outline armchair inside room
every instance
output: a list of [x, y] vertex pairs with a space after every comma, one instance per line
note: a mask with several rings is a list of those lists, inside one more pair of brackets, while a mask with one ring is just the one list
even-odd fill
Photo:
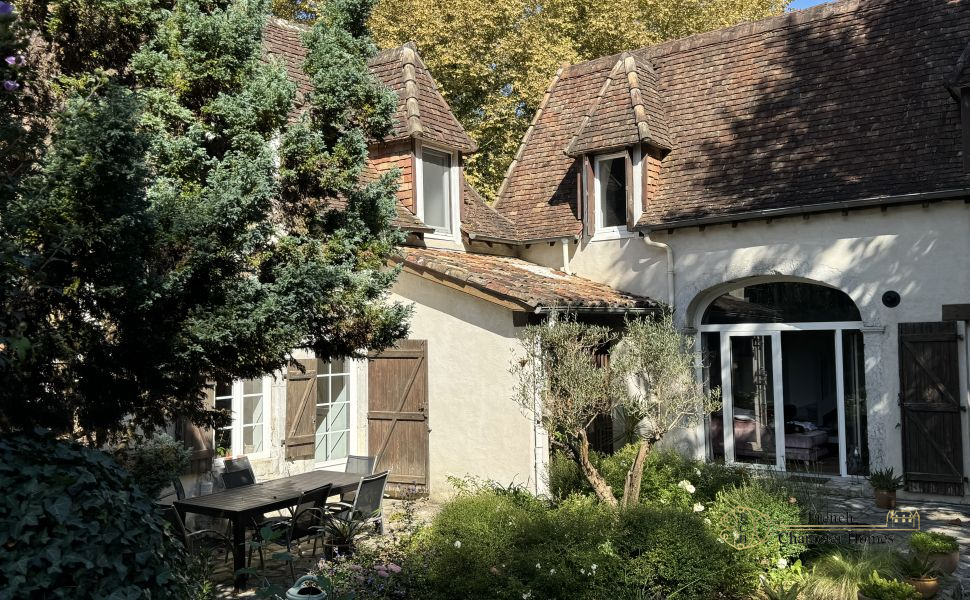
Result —
[[[828, 432], [824, 429], [806, 430], [793, 424], [797, 410], [793, 405], [785, 405], [785, 422], [784, 443], [786, 460], [813, 462], [827, 455]], [[735, 457], [756, 458], [775, 452], [775, 427], [760, 423], [747, 413], [740, 411], [734, 415], [733, 424]], [[724, 455], [723, 437], [723, 415], [713, 414], [710, 422], [711, 442], [714, 453]]]

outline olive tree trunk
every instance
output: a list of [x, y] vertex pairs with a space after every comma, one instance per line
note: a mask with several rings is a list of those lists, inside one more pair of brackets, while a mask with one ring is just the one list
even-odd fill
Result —
[[587, 433], [583, 428], [576, 433], [579, 440], [579, 465], [584, 475], [591, 485], [600, 501], [609, 506], [614, 508], [618, 507], [618, 502], [610, 486], [589, 459], [589, 452], [590, 448]]
[[624, 492], [621, 504], [622, 507], [634, 506], [638, 504], [641, 490], [643, 469], [646, 456], [649, 452], [651, 445], [648, 440], [643, 440], [640, 445], [634, 462], [627, 474], [624, 486]]

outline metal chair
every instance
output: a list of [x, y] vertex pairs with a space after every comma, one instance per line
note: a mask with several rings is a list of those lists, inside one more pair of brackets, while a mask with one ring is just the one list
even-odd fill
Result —
[[174, 489], [176, 498], [178, 500], [184, 500], [186, 496], [185, 493], [184, 487], [179, 477], [175, 477], [172, 481], [172, 485]]
[[[312, 537], [314, 541], [312, 552], [315, 556], [317, 541], [321, 534], [323, 521], [327, 514], [325, 508], [332, 489], [332, 483], [301, 493], [299, 500], [292, 510], [292, 517], [272, 517], [264, 520], [258, 527], [257, 539], [259, 546], [261, 569], [263, 564], [263, 557], [262, 546], [267, 543], [275, 543], [286, 546], [287, 552], [291, 552], [295, 544], [299, 555], [299, 545], [294, 543], [304, 538]], [[284, 531], [282, 540], [262, 540], [260, 531], [268, 526], [275, 531]], [[291, 572], [291, 577], [295, 578], [294, 561], [290, 560], [289, 564]], [[250, 552], [250, 559], [252, 552], [252, 546]]]
[[359, 483], [352, 503], [339, 502], [328, 504], [329, 517], [349, 521], [355, 519], [374, 520], [379, 533], [384, 534], [384, 525], [382, 511], [383, 496], [389, 475], [389, 470], [379, 474], [364, 476]]
[[[375, 465], [375, 457], [359, 455], [348, 455], [345, 468], [345, 472], [350, 473], [354, 473], [364, 475], [372, 475]], [[353, 502], [356, 491], [350, 491], [342, 494], [340, 498], [340, 502], [351, 504]]]
[[244, 469], [246, 470], [226, 471], [221, 474], [222, 480], [225, 488], [230, 489], [256, 484], [255, 475], [251, 469]]
[[178, 510], [172, 504], [164, 507], [164, 517], [171, 527], [176, 538], [180, 540], [188, 553], [192, 555], [223, 548], [226, 552], [225, 561], [231, 555], [233, 542], [231, 538], [220, 532], [210, 529], [205, 529], [193, 531], [188, 530]]

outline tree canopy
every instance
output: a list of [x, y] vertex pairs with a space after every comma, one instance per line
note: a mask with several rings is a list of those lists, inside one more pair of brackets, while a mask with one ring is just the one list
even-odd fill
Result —
[[[17, 72], [2, 71], [10, 84], [1, 89], [0, 148], [18, 149], [16, 158], [4, 160], [0, 178], [0, 428], [17, 429], [38, 424], [100, 442], [133, 425], [150, 430], [181, 416], [209, 426], [228, 417], [203, 405], [203, 389], [210, 381], [261, 376], [287, 364], [293, 348], [309, 348], [324, 360], [385, 347], [406, 334], [407, 309], [386, 302], [386, 294], [397, 273], [384, 265], [402, 235], [393, 228], [396, 173], [367, 184], [360, 179], [367, 159], [366, 140], [388, 132], [395, 100], [366, 69], [367, 58], [377, 51], [366, 29], [371, 0], [333, 0], [306, 37], [308, 53], [305, 69], [313, 82], [306, 115], [290, 124], [295, 89], [279, 63], [262, 60], [262, 37], [269, 0], [179, 0], [172, 2], [94, 0], [24, 4], [42, 26], [12, 10], [0, 17], [0, 54], [12, 53]], [[86, 17], [94, 12], [107, 31], [96, 29]]]
[[[375, 38], [381, 47], [393, 47], [413, 40], [459, 120], [480, 145], [480, 151], [469, 159], [467, 177], [487, 199], [493, 199], [519, 144], [556, 70], [565, 63], [571, 64], [709, 30], [781, 13], [791, 0], [627, 0], [616, 2], [588, 2], [573, 0], [466, 0], [459, 2], [442, 2], [438, 0], [380, 0], [370, 21]], [[303, 17], [312, 18], [313, 10], [304, 10]], [[280, 9], [293, 3], [277, 0]]]

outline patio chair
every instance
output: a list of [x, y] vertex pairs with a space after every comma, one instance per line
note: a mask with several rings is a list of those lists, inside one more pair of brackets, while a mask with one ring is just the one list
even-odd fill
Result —
[[227, 471], [222, 473], [221, 477], [225, 488], [230, 489], [256, 484], [255, 475], [251, 469], [244, 469], [246, 470]]
[[[352, 455], [348, 455], [344, 472], [365, 475], [372, 475], [375, 465], [375, 457], [370, 456]], [[356, 491], [350, 491], [342, 493], [339, 501], [350, 504], [353, 502]]]
[[205, 529], [193, 531], [188, 530], [178, 510], [172, 505], [168, 505], [163, 508], [165, 518], [171, 527], [176, 538], [180, 540], [188, 553], [194, 555], [220, 549], [225, 550], [225, 561], [232, 553], [232, 539], [224, 534], [211, 529]]
[[[326, 515], [325, 508], [332, 489], [332, 483], [302, 493], [298, 501], [292, 509], [292, 517], [270, 517], [259, 524], [256, 538], [260, 543], [259, 549], [261, 569], [264, 563], [262, 545], [266, 543], [275, 543], [286, 547], [288, 553], [292, 553], [295, 546], [299, 556], [299, 540], [312, 537], [314, 541], [312, 552], [315, 556], [317, 540], [321, 534], [323, 521]], [[262, 541], [260, 531], [268, 526], [275, 531], [282, 531], [282, 537], [277, 540]], [[291, 572], [291, 576], [295, 578], [294, 561], [290, 560], [289, 564]], [[250, 559], [253, 551], [250, 547]]]
[[364, 476], [359, 483], [352, 503], [339, 502], [328, 504], [327, 507], [329, 518], [340, 519], [347, 521], [355, 519], [374, 520], [377, 529], [383, 536], [384, 530], [384, 524], [382, 512], [382, 504], [384, 492], [389, 475], [389, 470], [379, 474]]
[[177, 500], [184, 500], [186, 496], [185, 493], [184, 487], [179, 476], [172, 479], [172, 484], [175, 494]]

